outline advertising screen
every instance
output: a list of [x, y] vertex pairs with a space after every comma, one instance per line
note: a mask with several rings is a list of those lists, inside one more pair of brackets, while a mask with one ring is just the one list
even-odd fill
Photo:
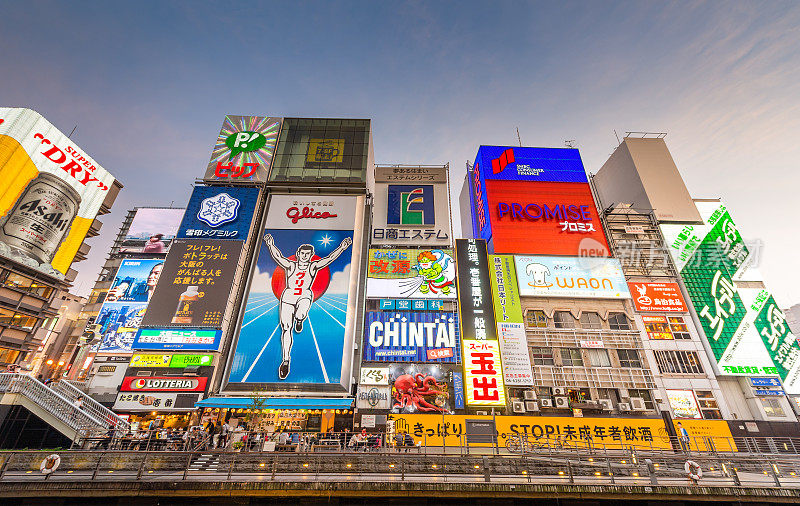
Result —
[[495, 340], [463, 340], [464, 356], [464, 366], [466, 398], [467, 405], [474, 406], [505, 406], [506, 402], [503, 373], [501, 365], [499, 343]]
[[133, 341], [156, 285], [160, 277], [164, 262], [162, 259], [123, 259], [96, 319], [95, 323], [100, 325], [101, 340], [97, 352], [102, 353], [109, 353], [130, 352]]
[[526, 181], [486, 180], [485, 192], [488, 204], [486, 211], [492, 233], [480, 236], [492, 242], [494, 253], [537, 254], [604, 257], [611, 256], [596, 206], [588, 183], [533, 182]]
[[142, 253], [163, 254], [167, 252], [177, 233], [179, 225], [184, 214], [185, 209], [165, 208], [138, 208], [119, 250], [120, 253]]
[[71, 264], [101, 206], [112, 190], [115, 178], [36, 111], [22, 108], [0, 108], [0, 255], [10, 258], [58, 279], [63, 279]]
[[437, 364], [394, 364], [390, 367], [389, 380], [391, 387], [390, 409], [392, 413], [452, 413], [454, 409], [464, 409], [464, 395], [461, 387], [462, 379], [461, 372], [456, 367]]
[[437, 362], [460, 363], [460, 341], [458, 319], [455, 313], [435, 312], [367, 312], [365, 320], [364, 353], [364, 361], [405, 362]]
[[788, 326], [785, 316], [768, 290], [755, 288], [740, 288], [736, 282], [750, 272], [748, 268], [752, 257], [725, 205], [718, 201], [697, 201], [696, 205], [704, 221], [704, 225], [661, 225], [664, 238], [681, 276], [706, 338], [722, 374], [737, 375], [779, 375], [788, 393], [800, 393], [800, 347]]
[[550, 257], [546, 256], [514, 256], [520, 294], [524, 296], [604, 298], [631, 298], [619, 260], [608, 258]]
[[478, 239], [456, 239], [458, 288], [459, 292], [458, 302], [462, 333], [462, 339], [491, 340], [497, 340], [495, 320], [490, 282], [490, 269], [485, 241]]
[[276, 117], [246, 116], [227, 115], [224, 120], [203, 179], [214, 181], [234, 181], [263, 182], [267, 180], [275, 151], [282, 120]]
[[[493, 253], [540, 253], [570, 255], [578, 255], [577, 248], [572, 249], [556, 244], [551, 245], [561, 248], [557, 251], [531, 250], [517, 250], [526, 244], [518, 239], [525, 236], [519, 229], [529, 226], [546, 240], [555, 232], [548, 226], [558, 222], [567, 222], [564, 234], [570, 233], [582, 240], [583, 236], [598, 240], [597, 235], [588, 230], [590, 223], [595, 230], [601, 230], [590, 191], [588, 200], [594, 213], [593, 222], [580, 215], [580, 206], [587, 203], [588, 180], [578, 149], [548, 148], [527, 148], [503, 146], [480, 146], [470, 178], [473, 230], [476, 237], [480, 237], [488, 242], [494, 237], [496, 224], [501, 226], [498, 237], [500, 244], [492, 243], [490, 249]], [[534, 206], [542, 206], [546, 204], [551, 212], [544, 216], [537, 217]], [[500, 215], [498, 207], [502, 200], [511, 212]], [[570, 206], [577, 206], [578, 213], [569, 213]], [[561, 210], [561, 219], [549, 217], [557, 214]], [[567, 207], [553, 210], [556, 205]], [[608, 250], [604, 239], [600, 243]], [[562, 183], [555, 185], [542, 183]], [[515, 223], [510, 223], [513, 216]]]
[[198, 393], [171, 393], [149, 392], [142, 393], [134, 392], [120, 392], [117, 396], [115, 403], [112, 409], [118, 412], [145, 411], [191, 411], [195, 409], [195, 404], [200, 398], [202, 394]]
[[129, 367], [134, 368], [149, 368], [153, 367], [180, 368], [206, 366], [213, 365], [213, 355], [208, 354], [194, 355], [186, 354], [146, 354], [136, 353], [131, 358]]
[[358, 241], [354, 246], [354, 228], [363, 219], [364, 197], [323, 195], [271, 195], [265, 226], [246, 302], [241, 328], [230, 368], [229, 383], [248, 383], [279, 384], [272, 388], [283, 388], [289, 384], [322, 384], [334, 389], [348, 388], [350, 381], [355, 303], [360, 250]]
[[456, 268], [451, 249], [370, 249], [367, 270], [367, 296], [371, 298], [388, 297], [397, 298], [401, 297], [410, 299], [421, 298], [456, 299], [456, 288], [455, 284]]
[[500, 344], [505, 385], [518, 386], [533, 386], [533, 379], [527, 337], [524, 326], [523, 317], [513, 257], [508, 255], [489, 255], [489, 262], [491, 269], [490, 277], [498, 337]]
[[211, 239], [176, 239], [164, 262], [163, 272], [152, 296], [150, 308], [142, 322], [143, 327], [189, 327], [220, 328], [225, 313], [242, 247], [242, 241], [227, 241]]
[[240, 240], [247, 240], [260, 190], [252, 187], [220, 187], [198, 186], [194, 188], [185, 213], [178, 229], [178, 237], [193, 239], [198, 238]]
[[630, 282], [628, 284], [637, 311], [644, 312], [686, 312], [688, 310], [681, 294], [681, 290], [677, 283]]
[[207, 377], [160, 377], [156, 376], [144, 377], [137, 377], [125, 377], [120, 388], [121, 391], [181, 391], [187, 392], [196, 391], [204, 392], [208, 379]]
[[373, 244], [400, 245], [448, 245], [451, 241], [450, 208], [448, 190], [448, 168], [444, 166], [437, 167], [422, 166], [418, 167], [377, 167], [375, 174], [376, 183], [375, 195], [384, 197], [374, 199], [372, 238]]
[[210, 351], [218, 351], [221, 337], [221, 331], [214, 329], [155, 329], [150, 328], [138, 330], [132, 346], [136, 350], [187, 350]]
[[668, 401], [676, 418], [680, 418], [701, 419], [702, 417], [698, 403], [692, 390], [669, 390], [668, 388], [667, 393]]

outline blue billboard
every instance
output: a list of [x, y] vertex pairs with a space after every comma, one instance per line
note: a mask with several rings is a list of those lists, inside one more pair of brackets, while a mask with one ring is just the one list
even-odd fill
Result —
[[239, 240], [246, 240], [251, 224], [259, 194], [259, 189], [251, 187], [220, 187], [198, 186], [194, 189], [178, 231], [178, 238], [192, 238]]
[[456, 313], [436, 312], [390, 312], [367, 312], [365, 320], [364, 361], [403, 362], [459, 363], [461, 354], [458, 317]]
[[150, 328], [146, 329], [139, 329], [131, 347], [135, 350], [181, 350], [204, 351], [218, 351], [219, 349], [222, 331], [217, 329], [187, 329], [165, 328]]
[[540, 182], [560, 182], [587, 183], [588, 179], [578, 150], [573, 148], [542, 148], [499, 146], [487, 146], [481, 145], [477, 153], [471, 177], [470, 186], [473, 232], [476, 238], [481, 238], [487, 241], [491, 240], [491, 226], [489, 216], [489, 206], [485, 181], [492, 180]]

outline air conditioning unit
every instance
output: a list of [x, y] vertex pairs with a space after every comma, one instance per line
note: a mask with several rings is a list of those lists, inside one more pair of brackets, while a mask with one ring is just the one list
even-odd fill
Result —
[[562, 396], [566, 395], [566, 389], [563, 387], [554, 387], [552, 390], [554, 396]]
[[476, 411], [476, 415], [481, 416], [488, 416], [488, 411]]
[[627, 412], [631, 410], [631, 406], [630, 403], [625, 402], [621, 402], [619, 403], [618, 403], [617, 407], [620, 412]]
[[630, 400], [633, 411], [646, 411], [645, 400], [641, 397], [631, 397]]
[[533, 412], [538, 412], [539, 410], [539, 406], [537, 402], [538, 401], [526, 401], [525, 404], [524, 402], [526, 411]]
[[553, 407], [553, 403], [551, 399], [542, 399], [538, 402], [542, 408], [551, 408]]
[[525, 411], [525, 403], [521, 401], [516, 401], [512, 402], [512, 411], [515, 413], [524, 413]]
[[555, 397], [555, 407], [563, 409], [568, 409], [569, 407], [569, 400], [568, 398], [563, 396], [558, 396], [560, 397]]
[[526, 390], [522, 393], [524, 393], [524, 399], [527, 401], [536, 400], [537, 398], [537, 394], [535, 390]]
[[613, 409], [613, 403], [611, 399], [600, 399], [599, 402], [602, 407], [603, 411], [612, 411]]

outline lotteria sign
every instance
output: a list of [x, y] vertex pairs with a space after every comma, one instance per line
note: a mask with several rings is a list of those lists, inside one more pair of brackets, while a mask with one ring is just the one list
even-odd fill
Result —
[[435, 362], [458, 363], [460, 359], [460, 342], [458, 318], [455, 313], [435, 312], [368, 312], [366, 316], [364, 348], [364, 361], [404, 362]]
[[195, 392], [204, 391], [207, 383], [208, 378], [204, 377], [126, 377], [123, 381], [120, 391], [159, 391], [182, 392]]

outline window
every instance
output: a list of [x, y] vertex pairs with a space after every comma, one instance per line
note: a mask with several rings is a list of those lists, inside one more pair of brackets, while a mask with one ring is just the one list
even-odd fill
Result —
[[617, 352], [621, 368], [642, 368], [642, 364], [637, 350], [631, 349], [618, 349]]
[[655, 405], [653, 401], [649, 390], [641, 389], [628, 389], [629, 397], [641, 397], [644, 401], [646, 409], [651, 411], [655, 410]]
[[609, 356], [607, 350], [603, 349], [587, 349], [588, 354], [590, 363], [594, 366], [599, 367], [611, 367]]
[[550, 366], [554, 365], [553, 353], [552, 349], [548, 348], [535, 347], [531, 347], [531, 354], [534, 365], [545, 365]]
[[554, 322], [556, 328], [575, 328], [575, 319], [569, 311], [556, 311], [554, 315]]
[[560, 350], [560, 352], [563, 366], [583, 366], [583, 361], [581, 352], [579, 349], [571, 348], [564, 348]]
[[49, 298], [54, 288], [42, 284], [42, 283], [27, 277], [13, 272], [5, 271], [5, 276], [3, 280], [3, 285], [8, 287], [27, 292], [29, 294], [45, 298]]
[[15, 363], [20, 353], [20, 351], [7, 348], [0, 347], [0, 362], [11, 364]]
[[722, 419], [722, 416], [712, 392], [708, 391], [695, 391], [695, 394], [704, 419]]
[[768, 416], [777, 417], [786, 417], [785, 413], [778, 400], [770, 398], [760, 398], [763, 407], [765, 412]]
[[594, 312], [582, 312], [580, 319], [581, 328], [586, 329], [602, 329], [602, 322], [598, 314]]
[[691, 338], [689, 333], [688, 328], [683, 319], [683, 317], [677, 316], [670, 316], [668, 318], [670, 329], [674, 339], [679, 339], [690, 340]]
[[704, 371], [697, 353], [693, 351], [678, 351], [672, 350], [666, 351], [660, 350], [656, 350], [655, 355], [659, 370], [663, 374], [703, 374]]
[[630, 325], [628, 319], [626, 315], [622, 313], [611, 313], [608, 319], [610, 330], [630, 330]]
[[536, 327], [547, 327], [548, 323], [548, 320], [544, 312], [540, 310], [530, 310], [526, 312], [526, 321], [527, 327], [531, 328]]

